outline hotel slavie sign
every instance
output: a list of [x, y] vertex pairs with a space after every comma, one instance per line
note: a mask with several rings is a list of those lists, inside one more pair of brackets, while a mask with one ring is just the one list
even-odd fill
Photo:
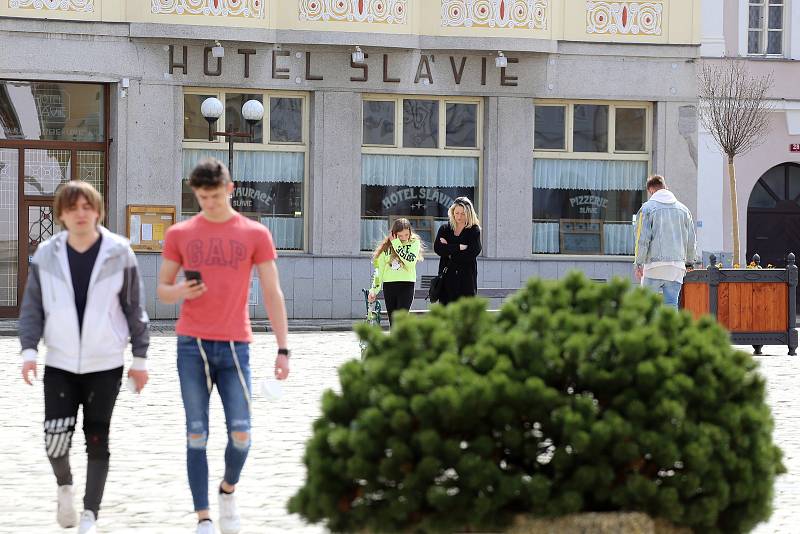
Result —
[[[401, 72], [393, 60], [395, 56], [388, 54], [380, 54], [372, 58], [365, 52], [363, 62], [354, 63], [349, 50], [341, 54], [342, 68], [349, 68], [349, 81], [355, 83], [377, 80], [386, 83], [397, 83], [411, 81], [416, 84], [432, 85], [436, 83], [432, 66], [437, 61], [444, 61], [447, 67], [445, 71], [455, 85], [460, 85], [468, 73], [483, 85], [487, 85], [487, 79], [491, 70], [499, 70], [499, 86], [514, 87], [518, 86], [518, 76], [512, 72], [513, 66], [519, 63], [519, 58], [507, 57], [507, 66], [496, 69], [492, 57], [469, 56], [438, 54], [421, 54], [409, 72]], [[168, 45], [167, 73], [189, 74], [190, 70], [202, 66], [204, 75], [211, 77], [222, 76], [223, 67], [237, 69], [245, 79], [250, 77], [253, 68], [267, 68], [266, 72], [275, 80], [289, 80], [294, 61], [303, 62], [304, 78], [296, 78], [296, 82], [325, 80], [324, 75], [318, 69], [313, 52], [296, 52], [286, 49], [275, 49], [259, 50], [252, 48], [240, 48], [219, 58], [212, 57], [212, 47], [204, 47], [202, 58], [190, 60], [187, 46]], [[436, 77], [442, 75], [442, 71], [436, 71]]]

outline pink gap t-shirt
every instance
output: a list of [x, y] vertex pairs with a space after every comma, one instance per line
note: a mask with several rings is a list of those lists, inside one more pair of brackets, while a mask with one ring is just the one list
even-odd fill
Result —
[[180, 264], [183, 269], [200, 271], [207, 290], [201, 297], [183, 301], [176, 329], [177, 334], [211, 340], [234, 341], [252, 341], [252, 331], [249, 318], [248, 300], [252, 266], [278, 258], [270, 231], [262, 224], [250, 220], [239, 214], [222, 223], [211, 222], [199, 213], [190, 219], [170, 227], [165, 236], [163, 257]]

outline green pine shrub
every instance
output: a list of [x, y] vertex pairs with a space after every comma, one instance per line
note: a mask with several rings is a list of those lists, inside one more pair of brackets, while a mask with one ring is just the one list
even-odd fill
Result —
[[503, 528], [519, 513], [550, 518], [583, 511], [640, 511], [704, 533], [745, 533], [770, 515], [774, 480], [784, 470], [779, 449], [772, 443], [772, 417], [765, 400], [765, 384], [751, 356], [731, 348], [727, 333], [710, 318], [697, 320], [662, 305], [659, 297], [618, 278], [604, 285], [573, 272], [559, 283], [533, 279], [495, 314], [486, 313], [483, 299], [464, 299], [446, 307], [435, 305], [425, 317], [400, 316], [388, 337], [377, 328], [361, 324], [357, 333], [367, 344], [365, 359], [347, 362], [339, 370], [341, 393], [326, 391], [322, 399], [322, 415], [314, 424], [304, 459], [307, 469], [306, 483], [289, 502], [289, 511], [342, 532], [445, 532]]

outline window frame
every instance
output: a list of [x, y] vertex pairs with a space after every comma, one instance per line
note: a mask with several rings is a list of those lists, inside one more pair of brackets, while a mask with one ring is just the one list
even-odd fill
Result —
[[[481, 106], [476, 102], [464, 101], [451, 98], [444, 98], [440, 104], [440, 135], [443, 141], [440, 145], [444, 150], [478, 150], [482, 147], [481, 128]], [[462, 147], [447, 145], [447, 106], [450, 104], [471, 104], [476, 106], [475, 140], [476, 142], [476, 147]]]
[[[278, 249], [282, 255], [296, 255], [307, 254], [309, 248], [310, 222], [309, 205], [310, 207], [309, 160], [309, 136], [310, 132], [309, 93], [298, 91], [267, 90], [246, 88], [184, 87], [181, 95], [213, 95], [223, 103], [223, 113], [217, 121], [217, 131], [226, 129], [225, 94], [232, 93], [261, 94], [262, 102], [269, 102], [270, 97], [287, 98], [302, 98], [302, 112], [301, 121], [302, 129], [301, 142], [269, 142], [271, 135], [269, 123], [270, 104], [264, 105], [263, 130], [263, 139], [261, 143], [245, 143], [234, 141], [234, 151], [284, 152], [299, 152], [304, 154], [303, 197], [303, 249]], [[181, 149], [227, 150], [228, 140], [224, 137], [217, 136], [214, 141], [194, 139], [182, 139]], [[182, 213], [182, 202], [178, 201], [179, 213]], [[184, 99], [181, 98], [181, 111], [183, 112]], [[183, 137], [183, 122], [181, 134]], [[186, 176], [179, 179], [185, 180]]]
[[[264, 105], [265, 110], [265, 114], [262, 120], [266, 126], [265, 131], [267, 131], [269, 139], [265, 144], [284, 147], [290, 146], [307, 145], [307, 140], [309, 125], [306, 120], [307, 114], [307, 99], [299, 96], [283, 94], [276, 94], [272, 91], [266, 93], [264, 97], [268, 103]], [[271, 98], [285, 98], [283, 99], [299, 98], [302, 102], [301, 125], [301, 139], [299, 142], [291, 141], [272, 141], [271, 122]]]
[[[785, 0], [748, 0], [745, 5], [745, 44], [744, 49], [747, 57], [753, 57], [782, 58], [786, 56], [786, 47], [787, 43], [786, 34], [786, 19], [788, 2]], [[770, 29], [770, 8], [781, 7], [781, 25], [780, 29]], [[780, 33], [781, 51], [778, 53], [768, 53], [769, 39], [770, 33]], [[751, 7], [762, 7], [762, 14], [760, 22], [760, 27], [751, 27], [749, 13]], [[761, 39], [761, 45], [758, 52], [750, 52], [750, 38], [751, 32], [759, 32]]]
[[[560, 153], [566, 159], [627, 159], [640, 161], [646, 159], [651, 160], [650, 155], [652, 151], [652, 134], [653, 106], [652, 102], [625, 101], [583, 100], [549, 99], [533, 99], [534, 109], [532, 125], [534, 144], [536, 131], [535, 118], [535, 106], [566, 106], [565, 119], [565, 149], [544, 149], [533, 147], [534, 157], [558, 158]], [[607, 134], [608, 138], [607, 151], [603, 152], [574, 152], [574, 105], [606, 105], [609, 109], [608, 127]], [[645, 118], [645, 146], [643, 151], [616, 151], [616, 109], [644, 109], [646, 113]]]
[[[365, 147], [372, 147], [382, 149], [390, 149], [398, 147], [398, 120], [402, 120], [402, 110], [399, 119], [398, 116], [398, 101], [394, 98], [370, 98], [362, 97], [361, 102], [360, 138], [362, 150]], [[393, 140], [391, 144], [386, 144], [364, 143], [364, 103], [368, 101], [379, 102], [392, 102], [394, 106], [394, 117]]]
[[[234, 142], [236, 149], [287, 151], [305, 152], [308, 145], [309, 131], [308, 94], [303, 92], [263, 90], [243, 88], [193, 88], [184, 88], [182, 95], [208, 95], [216, 97], [223, 103], [223, 113], [217, 121], [217, 131], [227, 128], [225, 97], [226, 93], [261, 95], [264, 107], [263, 126], [263, 139], [261, 143], [243, 142]], [[302, 100], [302, 133], [300, 142], [271, 142], [270, 114], [270, 98], [298, 98]], [[228, 141], [224, 138], [218, 137], [213, 141], [206, 139], [182, 139], [183, 146], [187, 148], [219, 149], [220, 145], [227, 145]]]
[[[473, 158], [478, 159], [478, 175], [475, 190], [475, 198], [471, 199], [480, 218], [483, 206], [482, 200], [484, 180], [483, 164], [484, 160], [483, 150], [484, 98], [479, 97], [427, 95], [393, 94], [389, 93], [362, 93], [362, 99], [360, 123], [361, 156], [378, 154], [391, 155], [430, 156], [453, 156]], [[438, 134], [439, 148], [407, 148], [402, 146], [402, 135], [403, 99], [431, 100], [439, 101]], [[364, 101], [393, 101], [395, 105], [394, 145], [384, 145], [364, 144], [363, 119], [363, 105]], [[477, 104], [476, 117], [476, 147], [449, 147], [445, 145], [446, 139], [446, 107], [448, 103], [471, 104]], [[425, 256], [436, 256], [431, 242], [430, 247], [426, 249]], [[371, 255], [372, 252], [361, 250], [360, 255], [364, 256]], [[359, 221], [362, 217], [363, 206], [359, 206]], [[360, 188], [364, 186], [359, 176]]]
[[[571, 121], [567, 130], [569, 134], [570, 151], [574, 153], [596, 154], [609, 152], [613, 153], [615, 146], [615, 137], [613, 141], [610, 136], [615, 135], [615, 119], [616, 115], [615, 108], [610, 105], [601, 103], [585, 101], [575, 102], [570, 104], [570, 117]], [[574, 146], [575, 140], [575, 130], [574, 126], [575, 118], [575, 106], [588, 106], [607, 107], [607, 119], [606, 140], [607, 152], [580, 151], [576, 151]], [[614, 117], [612, 120], [612, 114]]]
[[[360, 124], [360, 136], [362, 153], [375, 154], [387, 153], [409, 155], [453, 155], [454, 151], [464, 155], [469, 154], [479, 158], [482, 154], [483, 140], [483, 98], [477, 97], [440, 96], [434, 95], [414, 95], [376, 94], [370, 93], [362, 95], [362, 102]], [[402, 146], [403, 132], [403, 100], [428, 100], [438, 102], [438, 123], [437, 148], [408, 148]], [[390, 145], [386, 144], [364, 144], [363, 107], [363, 101], [393, 101], [395, 105], [394, 143]], [[446, 127], [447, 107], [449, 103], [458, 104], [477, 104], [476, 117], [476, 147], [458, 147], [446, 145]]]
[[538, 102], [538, 105], [550, 107], [560, 107], [564, 108], [564, 129], [562, 132], [564, 136], [564, 148], [541, 148], [537, 149], [535, 146], [536, 132], [536, 119], [535, 108], [537, 104], [537, 100], [534, 100], [533, 127], [533, 136], [534, 150], [536, 151], [552, 153], [567, 152], [572, 152], [572, 138], [570, 125], [572, 124], [573, 106], [566, 102], [550, 103]]
[[[623, 154], [635, 154], [639, 155], [649, 153], [651, 148], [650, 145], [651, 140], [650, 138], [652, 129], [651, 126], [651, 118], [649, 110], [643, 106], [633, 105], [620, 104], [612, 106], [613, 118], [609, 117], [609, 123], [613, 122], [613, 128], [609, 127], [610, 135], [614, 136], [613, 141], [609, 137], [609, 143], [613, 143], [614, 148], [613, 153], [618, 155]], [[616, 150], [616, 134], [617, 110], [620, 109], [645, 110], [645, 123], [644, 132], [645, 136], [644, 141], [644, 151]]]
[[[560, 105], [566, 106], [565, 121], [565, 149], [532, 149], [534, 159], [594, 160], [618, 160], [647, 162], [647, 175], [652, 174], [653, 156], [653, 132], [654, 106], [652, 102], [644, 101], [557, 99], [533, 98], [534, 110], [532, 124], [532, 141], [535, 142], [535, 105], [545, 106]], [[608, 146], [606, 152], [577, 152], [573, 151], [574, 127], [574, 105], [607, 105], [609, 109], [608, 132]], [[616, 151], [616, 109], [645, 109], [645, 151]], [[605, 254], [601, 252], [596, 254], [564, 254], [538, 253], [531, 251], [531, 257], [538, 259], [568, 258], [584, 261], [607, 259], [611, 261], [622, 261], [633, 258], [629, 255]], [[544, 221], [535, 219], [531, 212], [532, 223]], [[645, 189], [644, 183], [642, 189], [643, 193]], [[531, 190], [533, 185], [531, 176]]]

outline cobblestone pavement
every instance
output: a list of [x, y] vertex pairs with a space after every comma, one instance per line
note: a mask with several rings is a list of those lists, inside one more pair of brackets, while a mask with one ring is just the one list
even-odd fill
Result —
[[[175, 367], [175, 337], [153, 337], [150, 362], [151, 382], [140, 397], [121, 390], [112, 422], [111, 437], [112, 463], [98, 525], [101, 533], [164, 533], [193, 532], [195, 524], [185, 472], [184, 420]], [[322, 527], [305, 524], [299, 517], [287, 514], [286, 501], [304, 481], [304, 469], [301, 460], [313, 419], [318, 415], [321, 391], [338, 385], [336, 367], [359, 354], [357, 341], [353, 333], [337, 332], [292, 333], [292, 375], [286, 385], [286, 396], [273, 403], [257, 395], [254, 401], [253, 444], [237, 493], [243, 520], [243, 533], [301, 533], [324, 532]], [[61, 531], [55, 522], [55, 484], [42, 448], [43, 403], [40, 380], [32, 388], [24, 384], [19, 376], [18, 341], [12, 337], [0, 337], [0, 353], [6, 355], [6, 372], [0, 374], [0, 424], [3, 446], [0, 450], [0, 501], [3, 510], [0, 532], [52, 533]], [[757, 527], [756, 534], [800, 532], [800, 420], [800, 394], [794, 387], [800, 378], [799, 359], [785, 356], [785, 347], [765, 347], [765, 352], [781, 356], [759, 358], [769, 386], [769, 399], [776, 422], [775, 438], [784, 451], [789, 473], [779, 479], [776, 490], [775, 511], [770, 522]], [[211, 428], [208, 447], [212, 489], [221, 476], [226, 439], [223, 413], [217, 396], [212, 397]], [[258, 333], [250, 353], [255, 384], [270, 371], [275, 347], [273, 336]], [[73, 440], [72, 462], [77, 493], [82, 498], [85, 469], [84, 441], [80, 430]], [[212, 514], [216, 516], [216, 501], [212, 498]]]
[[[153, 337], [149, 357], [150, 382], [140, 396], [122, 387], [111, 423], [111, 466], [98, 525], [101, 533], [167, 533], [194, 532], [195, 522], [185, 469], [185, 425], [175, 362], [175, 337]], [[282, 400], [270, 402], [255, 391], [253, 407], [252, 447], [236, 493], [243, 520], [242, 533], [299, 533], [324, 532], [322, 527], [306, 525], [298, 516], [287, 514], [286, 503], [303, 481], [306, 473], [301, 462], [305, 442], [310, 435], [312, 422], [319, 412], [319, 400], [324, 389], [338, 385], [336, 367], [360, 353], [354, 333], [331, 333], [291, 333], [292, 367]], [[0, 374], [0, 425], [4, 447], [0, 448], [0, 507], [3, 511], [0, 532], [51, 533], [62, 531], [55, 522], [55, 483], [43, 450], [42, 424], [43, 402], [41, 379], [32, 387], [25, 385], [19, 374], [18, 341], [10, 336], [0, 338], [0, 353], [7, 355], [6, 372]], [[219, 396], [212, 395], [208, 452], [211, 489], [215, 488], [224, 470], [223, 454], [227, 439]], [[250, 350], [254, 386], [272, 370], [276, 348], [273, 336], [258, 333]], [[78, 508], [82, 503], [86, 458], [81, 430], [75, 433], [71, 457]], [[212, 516], [217, 517], [216, 496], [211, 494]]]

